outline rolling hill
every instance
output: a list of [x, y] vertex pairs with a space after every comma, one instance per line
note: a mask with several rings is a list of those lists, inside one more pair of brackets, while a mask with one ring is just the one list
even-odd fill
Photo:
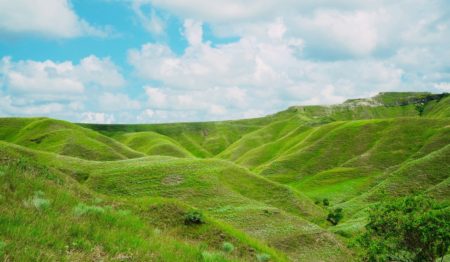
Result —
[[[427, 194], [450, 206], [450, 96], [446, 94], [387, 92], [371, 98], [353, 99], [333, 106], [293, 106], [284, 111], [261, 118], [218, 122], [120, 125], [78, 124], [45, 118], [0, 118], [0, 212], [0, 255], [15, 260], [28, 260], [32, 257], [40, 257], [44, 260], [91, 260], [176, 261], [181, 257], [187, 261], [318, 261], [351, 261], [355, 258], [353, 249], [347, 245], [366, 223], [367, 208], [385, 198], [395, 198], [416, 193]], [[185, 225], [183, 218], [193, 210], [201, 211], [206, 223], [194, 226]], [[344, 219], [335, 227], [326, 221], [327, 212], [337, 207], [343, 208]], [[235, 247], [233, 252], [223, 250], [225, 241]]]

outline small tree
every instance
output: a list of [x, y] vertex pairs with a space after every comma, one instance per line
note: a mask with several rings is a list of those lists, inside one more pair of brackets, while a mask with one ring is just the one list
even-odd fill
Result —
[[421, 116], [422, 116], [425, 109], [425, 103], [421, 102], [420, 102], [416, 104], [415, 107], [416, 111], [418, 111], [420, 117]]
[[327, 217], [327, 220], [334, 225], [337, 225], [343, 217], [342, 210], [342, 208], [336, 208], [336, 209], [330, 212]]
[[428, 197], [418, 196], [410, 196], [405, 198], [384, 203], [381, 203], [371, 208], [369, 212], [369, 221], [366, 227], [366, 232], [361, 235], [356, 241], [357, 245], [363, 248], [362, 255], [364, 261], [435, 261], [437, 257], [442, 257], [447, 253], [450, 243], [450, 209], [438, 205], [436, 201]]

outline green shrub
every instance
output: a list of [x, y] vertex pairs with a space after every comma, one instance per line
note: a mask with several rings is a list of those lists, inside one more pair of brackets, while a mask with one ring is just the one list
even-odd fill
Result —
[[416, 104], [415, 107], [416, 111], [418, 111], [419, 115], [422, 116], [425, 108], [425, 103], [421, 102], [420, 102]]
[[50, 200], [44, 198], [44, 193], [41, 191], [36, 191], [34, 196], [30, 199], [27, 201], [25, 201], [25, 206], [29, 207], [33, 207], [39, 211], [44, 210], [50, 207]]
[[74, 213], [76, 216], [91, 215], [97, 215], [105, 213], [105, 209], [101, 207], [97, 206], [90, 206], [83, 203], [79, 203], [74, 209]]
[[203, 224], [205, 223], [203, 216], [204, 215], [200, 212], [195, 210], [194, 211], [190, 211], [186, 213], [184, 217], [184, 221], [185, 225]]
[[386, 201], [372, 207], [369, 212], [369, 219], [368, 223], [365, 227], [366, 231], [356, 239], [356, 244], [363, 249], [361, 256], [363, 261], [434, 261], [439, 257], [443, 258], [447, 253], [450, 245], [450, 210], [445, 206], [440, 204], [435, 200], [428, 197], [420, 196], [409, 196], [402, 199]]
[[227, 253], [229, 253], [233, 252], [233, 251], [235, 248], [233, 244], [229, 242], [224, 242], [222, 245], [222, 250]]
[[327, 217], [327, 221], [328, 221], [334, 225], [337, 225], [343, 217], [342, 210], [342, 208], [336, 208], [336, 209], [330, 212]]
[[329, 200], [326, 198], [324, 198], [323, 201], [323, 205], [325, 206], [329, 206]]
[[36, 197], [35, 196], [32, 200], [32, 204], [36, 209], [41, 210], [48, 209], [46, 208], [50, 207], [50, 201], [47, 199]]
[[266, 262], [270, 260], [270, 255], [269, 255], [265, 253], [260, 253], [262, 254], [257, 254], [257, 261], [260, 262]]

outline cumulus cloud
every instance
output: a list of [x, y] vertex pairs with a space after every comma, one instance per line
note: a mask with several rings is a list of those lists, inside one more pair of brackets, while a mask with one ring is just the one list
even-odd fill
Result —
[[164, 30], [166, 29], [166, 22], [164, 18], [156, 12], [155, 8], [151, 8], [150, 12], [146, 12], [142, 9], [150, 4], [150, 1], [146, 0], [136, 0], [132, 2], [132, 8], [141, 23], [146, 30], [151, 33], [156, 35], [160, 35], [164, 34]]
[[43, 61], [25, 60], [14, 61], [11, 57], [3, 57], [0, 61], [0, 114], [6, 116], [48, 116], [58, 118], [69, 119], [73, 121], [112, 122], [115, 118], [111, 115], [104, 115], [104, 118], [96, 113], [87, 113], [80, 115], [79, 111], [84, 111], [86, 106], [109, 112], [114, 112], [122, 110], [140, 110], [140, 103], [124, 94], [112, 92], [125, 84], [125, 80], [113, 62], [108, 58], [101, 58], [91, 55], [80, 60], [78, 64], [69, 61], [57, 62], [50, 60]]
[[14, 61], [9, 57], [4, 57], [0, 63], [1, 73], [3, 80], [3, 84], [10, 92], [24, 96], [30, 96], [51, 99], [64, 97], [68, 99], [75, 98], [84, 93], [87, 86], [97, 86], [105, 88], [114, 88], [124, 85], [124, 79], [120, 73], [118, 68], [113, 64], [109, 58], [101, 58], [91, 55], [81, 60], [79, 64], [75, 64], [71, 61], [57, 62], [50, 60], [42, 61], [24, 60]]
[[390, 62], [373, 59], [332, 61], [312, 61], [297, 55], [302, 43], [301, 39], [292, 38], [286, 34], [286, 28], [282, 19], [277, 18], [262, 29], [266, 37], [242, 37], [239, 41], [215, 46], [201, 40], [201, 24], [187, 19], [184, 24], [185, 35], [190, 45], [181, 56], [174, 54], [167, 45], [146, 43], [139, 49], [130, 50], [128, 58], [130, 63], [141, 77], [149, 81], [162, 82], [162, 87], [146, 87], [145, 91], [148, 97], [148, 105], [160, 110], [189, 111], [207, 118], [219, 119], [222, 115], [231, 118], [242, 117], [242, 112], [251, 111], [260, 114], [273, 112], [294, 104], [329, 104], [342, 102], [349, 96], [366, 96], [380, 91], [401, 90], [404, 71]]
[[73, 10], [68, 0], [16, 0], [12, 1], [4, 0], [0, 0], [0, 33], [15, 34], [36, 34], [59, 38], [69, 38], [87, 35], [99, 36], [103, 37], [107, 35], [107, 31], [93, 26], [79, 17]]
[[[432, 5], [426, 0], [400, 1], [354, 1], [350, 0], [334, 1], [282, 1], [262, 0], [254, 9], [251, 2], [238, 0], [218, 2], [195, 0], [195, 3], [175, 0], [168, 1], [148, 0], [154, 8], [160, 8], [184, 18], [182, 33], [188, 42], [188, 46], [181, 55], [175, 54], [168, 45], [157, 43], [147, 43], [138, 48], [129, 49], [128, 60], [139, 77], [147, 81], [161, 84], [146, 90], [150, 108], [165, 111], [165, 116], [181, 112], [185, 113], [184, 117], [190, 118], [192, 114], [201, 119], [219, 119], [221, 114], [233, 119], [241, 112], [251, 112], [247, 115], [262, 115], [282, 109], [293, 104], [328, 104], [339, 103], [349, 98], [370, 96], [382, 91], [419, 91], [428, 90], [438, 92], [446, 91], [450, 76], [448, 72], [450, 53], [447, 47], [450, 37], [450, 22], [448, 16], [448, 8], [443, 0], [434, 0]], [[217, 36], [239, 36], [238, 40], [230, 43], [212, 45], [209, 41], [204, 39], [202, 29], [206, 23]], [[159, 118], [154, 109], [152, 119]]]
[[104, 113], [100, 112], [84, 112], [83, 114], [82, 112], [81, 122], [84, 123], [91, 123], [106, 124], [110, 124], [114, 122], [115, 120], [114, 115]]
[[141, 108], [141, 104], [139, 101], [131, 99], [128, 95], [120, 93], [112, 93], [108, 92], [99, 96], [98, 100], [99, 102], [99, 108], [100, 110], [108, 112], [119, 111], [136, 110]]

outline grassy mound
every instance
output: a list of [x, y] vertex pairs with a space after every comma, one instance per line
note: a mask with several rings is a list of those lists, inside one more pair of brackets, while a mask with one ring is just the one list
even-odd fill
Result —
[[132, 158], [144, 156], [143, 154], [135, 151], [120, 143], [110, 138], [93, 131], [68, 122], [44, 118], [34, 119], [0, 118], [0, 139], [9, 142], [35, 149], [88, 159], [95, 160], [112, 160]]
[[143, 132], [127, 133], [115, 138], [120, 142], [137, 151], [143, 153], [147, 155], [160, 155], [164, 156], [185, 157], [194, 157], [191, 153], [185, 149], [174, 140], [166, 136], [153, 132], [147, 131], [149, 132]]
[[268, 123], [269, 119], [255, 119], [234, 121], [190, 123], [156, 124], [148, 125], [144, 124], [130, 125], [111, 125], [89, 124], [81, 125], [111, 137], [116, 137], [125, 133], [146, 132], [154, 132], [169, 137], [174, 140], [193, 155], [197, 157], [211, 157], [221, 152], [232, 143], [242, 137], [243, 133], [244, 134], [255, 130]]

